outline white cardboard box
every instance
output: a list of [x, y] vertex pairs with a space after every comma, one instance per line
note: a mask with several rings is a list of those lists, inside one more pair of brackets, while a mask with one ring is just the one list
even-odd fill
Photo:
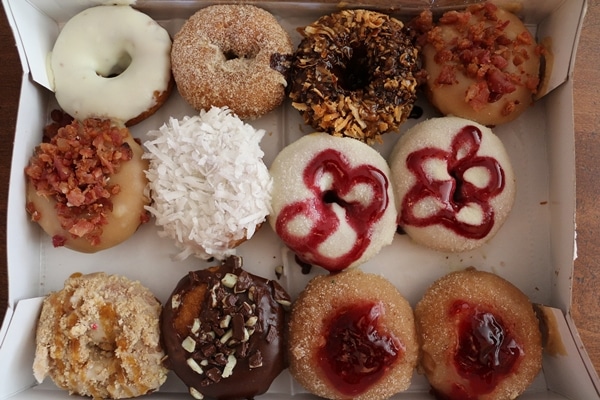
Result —
[[[474, 251], [461, 254], [436, 253], [415, 245], [405, 236], [397, 235], [393, 243], [361, 268], [385, 274], [414, 305], [432, 280], [453, 270], [473, 266], [494, 272], [513, 282], [534, 301], [551, 307], [565, 352], [544, 355], [543, 371], [521, 399], [600, 399], [600, 381], [584, 349], [570, 314], [573, 260], [576, 255], [575, 238], [575, 176], [572, 75], [578, 38], [587, 0], [523, 1], [522, 18], [538, 39], [550, 37], [555, 58], [548, 94], [516, 121], [494, 129], [507, 148], [517, 174], [518, 192], [514, 210], [505, 225], [490, 243]], [[176, 283], [188, 270], [202, 268], [206, 263], [190, 258], [180, 263], [170, 258], [177, 251], [171, 242], [157, 237], [153, 222], [145, 225], [130, 239], [121, 245], [97, 254], [81, 254], [62, 248], [53, 248], [48, 237], [29, 219], [25, 209], [25, 180], [23, 169], [38, 142], [51, 109], [56, 106], [46, 75], [46, 58], [62, 25], [77, 12], [92, 5], [111, 2], [97, 0], [2, 0], [15, 37], [23, 68], [22, 84], [11, 171], [7, 226], [9, 289], [9, 307], [0, 332], [0, 399], [63, 399], [69, 397], [49, 380], [38, 386], [33, 376], [34, 331], [43, 295], [62, 287], [64, 280], [73, 272], [107, 271], [138, 279], [164, 301]], [[286, 272], [280, 281], [294, 297], [311, 276], [302, 275], [291, 254], [285, 250], [268, 226], [238, 249], [250, 271], [275, 279], [274, 267], [283, 264]], [[268, 132], [262, 142], [268, 166], [281, 147], [311, 130], [302, 124], [299, 114], [287, 104], [251, 124]], [[258, 3], [275, 14], [297, 44], [300, 40], [296, 29], [337, 8], [334, 3], [273, 2]], [[209, 2], [197, 1], [141, 0], [135, 5], [153, 17], [174, 34], [188, 16]], [[146, 131], [159, 128], [171, 115], [178, 118], [195, 113], [175, 92], [157, 114], [133, 128], [133, 135], [144, 140]], [[309, 398], [285, 371], [276, 380], [265, 398]], [[172, 373], [166, 384], [149, 398], [188, 398], [185, 388]], [[428, 399], [428, 386], [423, 377], [415, 375], [410, 389], [397, 397], [403, 399]], [[398, 14], [413, 13], [431, 1], [380, 2], [389, 12], [391, 3]], [[383, 145], [376, 146], [385, 157], [400, 134], [387, 134]], [[422, 97], [418, 102], [428, 117], [435, 114]], [[411, 120], [399, 129], [403, 132], [417, 121]], [[312, 275], [324, 272], [313, 269]]]

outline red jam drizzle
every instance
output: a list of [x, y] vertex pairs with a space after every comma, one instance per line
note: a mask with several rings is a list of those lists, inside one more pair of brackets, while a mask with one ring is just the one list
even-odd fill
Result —
[[[365, 164], [352, 168], [341, 153], [330, 148], [317, 154], [308, 164], [303, 173], [303, 181], [314, 197], [290, 204], [282, 209], [276, 223], [276, 230], [281, 239], [306, 263], [318, 265], [332, 272], [343, 270], [362, 255], [370, 243], [372, 226], [382, 217], [389, 203], [388, 192], [388, 180], [384, 173], [373, 166]], [[346, 253], [338, 257], [332, 257], [319, 253], [318, 247], [336, 232], [341, 223], [331, 204], [337, 204], [345, 209], [346, 222], [356, 233], [356, 241]], [[289, 232], [288, 223], [299, 216], [312, 220], [312, 230], [304, 237], [299, 237]], [[355, 186], [361, 184], [368, 185], [373, 193], [371, 201], [367, 204], [346, 198]], [[320, 179], [328, 173], [333, 179], [330, 189], [324, 190], [320, 187]]]
[[[482, 239], [489, 233], [494, 224], [494, 212], [489, 201], [503, 191], [505, 182], [504, 172], [497, 160], [491, 157], [477, 155], [481, 143], [482, 133], [477, 127], [469, 125], [462, 128], [454, 138], [449, 152], [438, 148], [428, 147], [411, 153], [406, 160], [407, 168], [416, 176], [416, 182], [403, 199], [402, 210], [399, 220], [401, 225], [409, 225], [421, 227], [440, 224], [453, 231], [457, 234], [470, 239]], [[435, 214], [424, 217], [419, 217], [414, 214], [413, 207], [420, 201], [429, 197], [433, 197], [439, 200], [444, 206]], [[424, 169], [425, 164], [432, 159], [444, 160], [447, 165], [447, 171], [451, 178], [447, 180], [436, 180], [429, 176]], [[477, 225], [459, 221], [456, 217], [462, 208], [475, 203], [481, 208], [483, 215], [481, 223]], [[489, 173], [489, 180], [486, 186], [481, 188], [465, 180], [464, 175], [466, 171], [475, 167], [484, 167]]]
[[327, 378], [338, 391], [345, 396], [352, 397], [363, 393], [379, 380], [400, 356], [403, 351], [401, 343], [395, 336], [385, 333], [378, 324], [378, 320], [384, 311], [384, 305], [380, 303], [352, 304], [339, 310], [325, 325], [326, 343], [318, 352], [318, 364]]
[[451, 395], [451, 399], [467, 400], [492, 392], [499, 382], [514, 372], [523, 353], [521, 348], [499, 316], [462, 301], [457, 301], [453, 306], [450, 312], [458, 318], [458, 344], [454, 358], [455, 366], [459, 375], [469, 381], [469, 387], [455, 386], [456, 397]]

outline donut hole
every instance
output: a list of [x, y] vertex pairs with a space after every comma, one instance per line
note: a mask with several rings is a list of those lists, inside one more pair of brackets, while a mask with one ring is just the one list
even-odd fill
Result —
[[97, 75], [104, 78], [112, 78], [116, 77], [120, 75], [128, 69], [132, 62], [132, 57], [128, 52], [122, 51], [116, 59], [114, 63], [109, 64], [108, 68], [99, 68], [96, 72]]
[[370, 83], [371, 72], [370, 71], [370, 64], [367, 49], [367, 47], [363, 45], [359, 45], [355, 46], [347, 46], [342, 49], [342, 53], [347, 59], [344, 63], [344, 68], [338, 75], [340, 85], [344, 90], [351, 91], [357, 91], [367, 87]]
[[254, 59], [258, 53], [258, 50], [253, 47], [254, 46], [250, 46], [246, 49], [224, 48], [222, 52], [226, 62], [235, 60], [240, 59]]

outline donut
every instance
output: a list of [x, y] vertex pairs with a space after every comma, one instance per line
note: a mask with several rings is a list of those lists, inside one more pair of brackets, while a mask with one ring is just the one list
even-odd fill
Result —
[[84, 275], [77, 273], [70, 276], [61, 290], [51, 293], [44, 299], [36, 333], [36, 348], [33, 369], [35, 377], [40, 384], [48, 375], [57, 386], [74, 394], [96, 398], [118, 399], [135, 397], [156, 391], [166, 381], [167, 369], [162, 366], [163, 351], [160, 342], [159, 321], [161, 305], [151, 292], [139, 282], [119, 275], [110, 275], [100, 272]]
[[234, 253], [239, 245], [252, 237], [265, 220], [270, 211], [272, 180], [263, 159], [264, 153], [259, 144], [266, 131], [261, 129], [257, 130], [231, 113], [230, 109], [214, 107], [207, 111], [202, 110], [198, 115], [177, 120], [172, 118], [158, 130], [148, 132], [149, 140], [144, 143], [147, 149], [144, 158], [149, 160], [149, 166], [146, 173], [153, 203], [147, 208], [154, 217], [160, 236], [171, 238], [181, 251], [175, 258], [184, 259], [191, 255], [204, 259], [212, 258], [223, 259]]
[[36, 147], [25, 171], [27, 179], [26, 208], [33, 221], [37, 222], [52, 239], [53, 247], [63, 246], [80, 252], [91, 253], [110, 248], [128, 239], [149, 217], [144, 208], [149, 201], [144, 192], [147, 182], [144, 172], [148, 163], [142, 159], [143, 149], [131, 135], [127, 128], [110, 120], [91, 119], [73, 120], [67, 125], [56, 129], [53, 136]]
[[289, 327], [289, 372], [305, 389], [318, 396], [330, 399], [348, 399], [371, 400], [386, 399], [408, 388], [418, 359], [418, 345], [412, 308], [408, 302], [388, 280], [381, 276], [362, 272], [359, 268], [334, 274], [317, 276], [311, 280], [293, 304]]
[[317, 130], [337, 136], [348, 136], [370, 144], [381, 141], [381, 134], [394, 130], [408, 118], [416, 98], [418, 53], [401, 21], [378, 12], [358, 9], [360, 10], [345, 10], [321, 17], [302, 31], [303, 38], [295, 52], [292, 61], [289, 96], [292, 101], [292, 106], [300, 112], [306, 124]]
[[527, 296], [511, 283], [497, 275], [470, 268], [443, 276], [429, 287], [415, 309], [415, 317], [421, 348], [419, 371], [424, 373], [438, 397], [450, 400], [507, 400], [517, 398], [531, 383], [541, 369], [542, 348], [541, 335], [535, 312]]
[[60, 32], [50, 56], [50, 73], [57, 102], [66, 113], [80, 120], [92, 118], [115, 119], [130, 127], [151, 115], [167, 100], [173, 86], [170, 60], [171, 40], [168, 32], [148, 16], [128, 6], [96, 6], [85, 10], [68, 20]]
[[509, 122], [515, 119], [531, 105], [540, 81], [540, 55], [544, 52], [518, 17], [490, 3], [470, 5], [465, 11], [447, 11], [433, 27], [431, 14], [428, 10], [420, 18], [426, 30], [421, 39], [423, 64], [428, 76], [426, 82], [426, 92], [432, 104], [444, 115], [452, 115], [473, 120], [483, 125], [497, 125]]
[[363, 264], [392, 242], [396, 229], [396, 219], [397, 215], [387, 162], [378, 152], [363, 142], [347, 137], [335, 137], [322, 132], [304, 136], [282, 149], [272, 163], [269, 171], [273, 179], [272, 212], [268, 217], [269, 224], [288, 248], [292, 250], [302, 262], [321, 267], [332, 273]]
[[475, 122], [456, 117], [439, 117], [421, 122], [409, 129], [395, 145], [390, 156], [390, 165], [398, 215], [398, 225], [417, 243], [440, 251], [460, 252], [474, 249], [489, 241], [498, 231], [510, 213], [515, 200], [516, 186], [515, 178], [509, 157], [500, 139], [488, 128]]
[[190, 395], [199, 400], [206, 396], [218, 399], [251, 399], [266, 392], [273, 381], [287, 366], [285, 358], [286, 341], [285, 333], [290, 297], [278, 283], [252, 274], [242, 268], [242, 258], [233, 255], [217, 266], [190, 272], [180, 280], [164, 307], [161, 320], [162, 336], [167, 354], [166, 364], [189, 388]]
[[196, 110], [208, 109], [212, 106], [229, 108], [239, 117], [245, 120], [258, 118], [280, 105], [285, 97], [286, 77], [293, 48], [290, 37], [271, 13], [255, 6], [254, 5], [213, 5], [199, 10], [186, 21], [174, 38], [171, 59], [173, 73], [180, 95]]

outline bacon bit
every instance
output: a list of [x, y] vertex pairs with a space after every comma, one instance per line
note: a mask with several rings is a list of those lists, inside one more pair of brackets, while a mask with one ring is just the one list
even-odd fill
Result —
[[90, 327], [92, 330], [96, 330], [98, 329], [98, 325], [96, 323], [92, 323], [90, 326]]
[[478, 111], [484, 108], [488, 103], [490, 92], [486, 82], [481, 81], [472, 84], [468, 88], [465, 96], [465, 100], [474, 110]]
[[490, 69], [487, 74], [487, 82], [490, 92], [497, 94], [504, 94], [511, 93], [516, 90], [515, 85], [508, 79], [506, 74], [497, 69]]
[[33, 222], [37, 222], [41, 219], [41, 215], [39, 211], [35, 208], [35, 206], [33, 202], [28, 202], [26, 205], [26, 211], [31, 215], [31, 219]]
[[67, 240], [64, 236], [58, 235], [54, 235], [52, 238], [52, 243], [54, 247], [61, 247], [65, 245]]
[[450, 85], [455, 83], [456, 81], [455, 71], [452, 65], [443, 65], [440, 73], [435, 82], [437, 84], [443, 85], [444, 84]]

